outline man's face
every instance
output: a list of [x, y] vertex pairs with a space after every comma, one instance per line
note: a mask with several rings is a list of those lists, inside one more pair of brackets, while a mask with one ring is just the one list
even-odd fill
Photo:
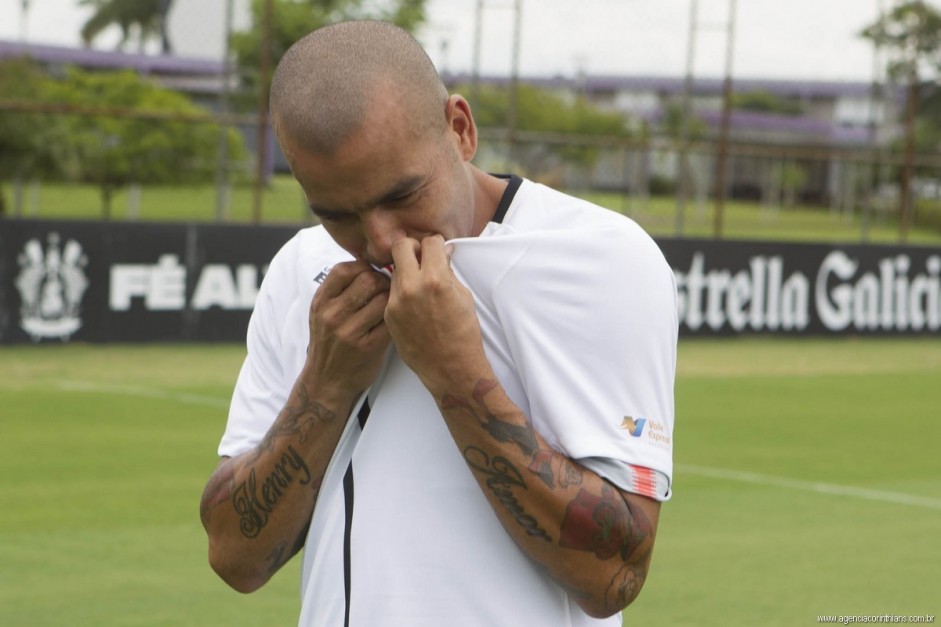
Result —
[[466, 166], [459, 135], [449, 129], [417, 131], [402, 106], [379, 102], [370, 110], [361, 126], [330, 156], [318, 155], [292, 144], [291, 137], [281, 137], [285, 153], [313, 211], [336, 242], [354, 256], [381, 267], [392, 262], [391, 249], [394, 242], [403, 237], [418, 239], [437, 233], [448, 239], [474, 235], [474, 198], [471, 176]]

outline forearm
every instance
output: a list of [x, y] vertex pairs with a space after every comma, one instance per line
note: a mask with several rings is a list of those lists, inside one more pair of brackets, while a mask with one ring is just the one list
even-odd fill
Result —
[[209, 538], [209, 561], [215, 571], [232, 587], [243, 592], [253, 591], [262, 585], [302, 547], [325, 470], [341, 434], [348, 411], [355, 400], [355, 395], [329, 393], [318, 389], [302, 374], [296, 383], [285, 406], [262, 441], [251, 451], [238, 457], [223, 460], [206, 486], [200, 505], [201, 518]]
[[497, 516], [517, 545], [572, 594], [580, 606], [594, 616], [613, 615], [633, 600], [645, 579], [654, 540], [659, 504], [641, 497], [626, 494], [550, 447], [497, 382], [485, 352], [474, 297], [450, 269], [447, 249], [441, 236], [429, 236], [419, 242], [404, 238], [395, 243], [392, 252], [397, 267], [384, 320], [401, 359], [417, 374], [436, 401], [452, 437]]
[[605, 616], [618, 612], [636, 597], [645, 580], [653, 545], [659, 505], [642, 497], [626, 496], [601, 477], [552, 449], [493, 379], [481, 379], [469, 390], [444, 391], [447, 386], [439, 386], [435, 395], [455, 442], [505, 529], [527, 555], [542, 566], [558, 583], [569, 591], [584, 610], [592, 615]]

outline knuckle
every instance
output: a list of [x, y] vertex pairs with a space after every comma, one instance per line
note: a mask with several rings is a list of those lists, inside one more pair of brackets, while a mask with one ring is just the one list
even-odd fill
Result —
[[377, 272], [370, 272], [362, 275], [363, 279], [368, 290], [372, 293], [380, 291], [388, 280]]
[[354, 272], [355, 262], [347, 261], [335, 264], [328, 274], [326, 280], [330, 280], [332, 276], [333, 280], [345, 278], [351, 275]]
[[412, 301], [418, 296], [418, 289], [411, 283], [402, 283], [397, 291], [397, 300], [400, 302], [407, 302]]

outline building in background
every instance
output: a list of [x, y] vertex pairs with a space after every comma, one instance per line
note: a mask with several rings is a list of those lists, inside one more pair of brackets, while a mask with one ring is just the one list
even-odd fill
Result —
[[[740, 79], [735, 82], [736, 94], [788, 106], [786, 113], [745, 104], [731, 113], [731, 141], [735, 145], [727, 184], [732, 196], [773, 201], [781, 197], [790, 179], [799, 179], [799, 200], [831, 204], [852, 195], [862, 178], [855, 160], [843, 158], [850, 153], [860, 154], [885, 144], [898, 136], [899, 97], [874, 102], [871, 83]], [[651, 139], [650, 143], [624, 151], [609, 151], [599, 160], [590, 176], [592, 188], [636, 192], [639, 185], [653, 191], [669, 191], [679, 175], [675, 136], [670, 138], [669, 113], [684, 101], [684, 79], [677, 77], [628, 76], [580, 76], [575, 78], [522, 77], [523, 82], [572, 98], [581, 95], [600, 108], [622, 113], [627, 121]], [[170, 55], [153, 55], [0, 41], [0, 60], [28, 56], [56, 72], [69, 64], [90, 70], [130, 69], [152, 78], [163, 86], [185, 93], [209, 110], [217, 110], [224, 79], [223, 61]], [[692, 85], [690, 108], [701, 132], [694, 142], [705, 149], [694, 150], [690, 157], [692, 185], [700, 196], [711, 193], [715, 144], [720, 126], [723, 82], [719, 79], [698, 79]], [[444, 74], [448, 87], [471, 84], [470, 75]], [[510, 87], [509, 77], [481, 76], [481, 84]], [[255, 132], [250, 122], [242, 129], [247, 147], [254, 152]], [[272, 168], [287, 173], [287, 163], [275, 148]], [[576, 186], [577, 173], [567, 172], [566, 183]]]

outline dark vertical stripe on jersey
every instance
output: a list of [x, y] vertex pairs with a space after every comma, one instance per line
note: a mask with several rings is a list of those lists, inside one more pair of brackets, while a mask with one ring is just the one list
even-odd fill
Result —
[[[351, 593], [351, 535], [353, 518], [354, 496], [354, 489], [353, 466], [351, 461], [345, 474], [343, 482], [345, 502], [345, 524], [343, 554], [344, 562], [345, 612], [344, 627], [349, 627], [350, 623]], [[357, 416], [360, 427], [364, 428], [371, 410], [367, 398], [365, 398]]]
[[364, 401], [359, 411], [357, 416], [361, 429], [364, 428], [369, 415], [371, 410], [369, 405], [368, 396]]
[[348, 468], [343, 481], [346, 508], [345, 517], [345, 527], [343, 553], [344, 557], [345, 610], [345, 614], [344, 627], [349, 627], [350, 623], [351, 579], [351, 532], [353, 509], [353, 468], [351, 462]]

